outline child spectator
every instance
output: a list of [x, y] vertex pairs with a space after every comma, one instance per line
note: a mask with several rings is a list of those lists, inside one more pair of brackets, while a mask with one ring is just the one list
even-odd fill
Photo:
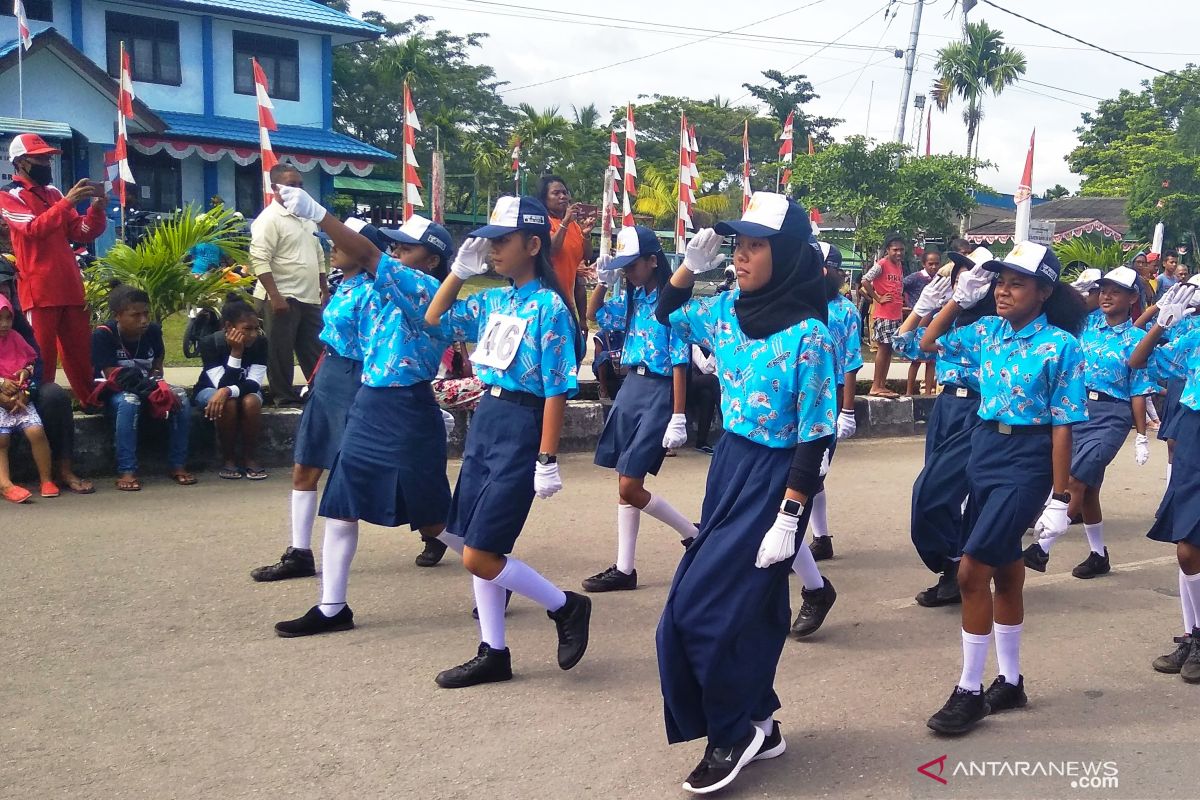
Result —
[[613, 297], [602, 303], [597, 302], [595, 309], [590, 309], [589, 320], [597, 323], [598, 329], [593, 335], [594, 355], [592, 367], [598, 383], [599, 396], [601, 400], [614, 401], [623, 383], [627, 370], [621, 364], [625, 335], [624, 324], [626, 309], [626, 299], [622, 291], [614, 290]]
[[12, 304], [5, 295], [0, 294], [0, 496], [13, 503], [26, 503], [32, 498], [29, 491], [12, 483], [10, 474], [8, 453], [11, 435], [14, 430], [23, 430], [30, 444], [40, 479], [40, 493], [43, 498], [59, 497], [59, 490], [51, 478], [51, 459], [49, 446], [41, 419], [30, 402], [28, 387], [37, 353], [19, 334], [12, 331], [14, 317]]
[[[260, 335], [260, 320], [252, 305], [232, 293], [222, 308], [223, 329], [201, 340], [200, 351], [203, 367], [194, 389], [194, 403], [216, 427], [222, 463], [218, 476], [231, 481], [245, 477], [251, 480], [262, 480], [268, 477], [257, 458], [257, 448], [261, 426], [262, 386], [267, 377], [268, 346], [266, 338]], [[242, 457], [240, 463], [237, 454], [239, 443]]]

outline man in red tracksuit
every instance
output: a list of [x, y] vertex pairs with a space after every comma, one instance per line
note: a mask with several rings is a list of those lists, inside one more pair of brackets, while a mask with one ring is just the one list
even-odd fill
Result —
[[[91, 332], [89, 315], [85, 305], [83, 282], [70, 242], [90, 243], [106, 229], [105, 196], [98, 195], [86, 179], [79, 181], [64, 195], [51, 184], [50, 156], [61, 153], [37, 135], [25, 133], [13, 138], [8, 154], [14, 169], [14, 181], [0, 191], [0, 213], [10, 230], [18, 275], [17, 287], [20, 305], [32, 326], [44, 363], [44, 381], [54, 381], [59, 355], [75, 397], [84, 402], [92, 392], [93, 381], [90, 352]], [[74, 207], [88, 199], [93, 200], [85, 215], [80, 215]]]

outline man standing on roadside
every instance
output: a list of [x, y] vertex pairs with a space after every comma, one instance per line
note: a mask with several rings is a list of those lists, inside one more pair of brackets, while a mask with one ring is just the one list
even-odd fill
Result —
[[869, 396], [896, 399], [899, 395], [887, 388], [886, 381], [892, 357], [892, 338], [900, 326], [904, 301], [902, 290], [905, 247], [903, 236], [893, 235], [885, 241], [884, 256], [863, 275], [860, 286], [863, 293], [871, 299], [874, 305], [873, 314], [874, 318], [872, 336], [878, 347], [874, 367], [874, 377]]
[[[318, 238], [315, 224], [289, 213], [276, 198], [260, 213], [251, 226], [250, 260], [253, 274], [258, 280], [255, 296], [268, 344], [268, 380], [274, 405], [279, 406], [298, 406], [302, 401], [294, 386], [294, 365], [297, 360], [306, 379], [311, 378], [322, 351], [319, 337], [322, 327], [322, 307], [328, 295], [324, 254]], [[293, 165], [278, 164], [269, 171], [272, 190], [281, 185], [303, 188], [302, 176]]]
[[1158, 288], [1155, 300], [1160, 300], [1165, 291], [1177, 283], [1178, 256], [1174, 253], [1169, 252], [1163, 254], [1161, 258], [1161, 270], [1158, 280]]

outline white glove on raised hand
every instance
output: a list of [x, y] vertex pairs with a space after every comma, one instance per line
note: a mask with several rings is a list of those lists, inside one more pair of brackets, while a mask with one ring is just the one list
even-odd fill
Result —
[[595, 264], [598, 282], [607, 287], [613, 287], [618, 283], [623, 273], [622, 269], [609, 269], [609, 265], [613, 259], [612, 254], [606, 254], [598, 257]]
[[724, 260], [718, 261], [718, 255], [723, 242], [723, 237], [718, 234], [711, 228], [706, 228], [699, 231], [687, 244], [683, 265], [694, 274], [700, 274], [712, 270]]
[[1156, 323], [1165, 329], [1169, 329], [1182, 320], [1196, 313], [1196, 309], [1190, 306], [1191, 295], [1189, 294], [1183, 302], [1160, 303], [1158, 307], [1159, 311]]
[[755, 564], [756, 568], [766, 568], [783, 561], [794, 555], [796, 551], [796, 535], [798, 528], [798, 517], [779, 512], [774, 523], [764, 536], [756, 557]]
[[448, 442], [456, 426], [455, 420], [452, 414], [444, 409], [441, 409], [441, 413], [445, 427], [447, 440]]
[[837, 422], [837, 439], [851, 439], [856, 433], [857, 429], [855, 411], [841, 410], [838, 415]]
[[1150, 457], [1149, 441], [1147, 434], [1137, 434], [1135, 438], [1135, 460], [1138, 465], [1142, 466], [1146, 464]]
[[664, 434], [662, 441], [662, 446], [667, 449], [672, 449], [681, 447], [686, 444], [687, 438], [686, 415], [682, 413], [673, 413]]
[[1069, 526], [1068, 507], [1066, 503], [1059, 500], [1051, 499], [1046, 506], [1041, 516], [1035, 525], [1035, 532], [1042, 538], [1056, 538], [1066, 532]]
[[960, 274], [957, 283], [954, 288], [952, 298], [961, 308], [968, 309], [980, 302], [991, 290], [996, 274], [977, 266]]
[[299, 218], [319, 223], [323, 221], [328, 212], [310, 195], [302, 188], [283, 185], [277, 187], [277, 194], [280, 201], [288, 212]]
[[949, 276], [933, 278], [925, 287], [914, 305], [913, 310], [919, 317], [924, 317], [938, 310], [949, 300], [954, 287]]
[[475, 276], [484, 274], [487, 270], [486, 257], [490, 250], [491, 240], [476, 237], [465, 240], [458, 250], [450, 269], [451, 273], [460, 279], [466, 281]]
[[536, 496], [543, 499], [550, 498], [564, 487], [559, 472], [558, 463], [542, 464], [538, 462], [535, 467], [534, 486]]

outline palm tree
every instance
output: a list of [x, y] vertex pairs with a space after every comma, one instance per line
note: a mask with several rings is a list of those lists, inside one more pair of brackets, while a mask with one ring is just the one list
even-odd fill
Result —
[[[655, 226], [662, 228], [673, 228], [678, 207], [678, 175], [674, 172], [665, 173], [651, 164], [645, 164], [639, 171], [638, 193], [634, 211], [653, 218]], [[726, 213], [730, 207], [729, 197], [723, 193], [698, 196], [696, 208], [716, 217]]]
[[485, 187], [486, 194], [485, 215], [490, 210], [493, 189], [499, 184], [510, 163], [510, 151], [506, 151], [493, 141], [485, 138], [479, 138], [468, 144], [467, 149], [470, 155], [470, 162], [477, 181]]
[[578, 129], [589, 130], [596, 128], [600, 119], [600, 114], [595, 104], [589, 104], [580, 108], [572, 105], [572, 110], [574, 118], [574, 127]]
[[540, 111], [527, 103], [521, 103], [518, 107], [519, 118], [513, 135], [521, 141], [525, 160], [536, 174], [552, 171], [558, 164], [570, 159], [570, 122], [559, 114], [559, 106], [552, 106]]
[[1026, 59], [1021, 51], [1004, 45], [1003, 33], [982, 22], [967, 25], [967, 40], [959, 42], [952, 42], [939, 51], [935, 70], [938, 74], [932, 89], [932, 97], [940, 111], [945, 111], [955, 95], [968, 103], [963, 112], [963, 119], [967, 127], [967, 155], [978, 154], [978, 134], [980, 122], [983, 116], [982, 103], [985, 94], [999, 95], [1007, 87], [1017, 82], [1026, 71]]

